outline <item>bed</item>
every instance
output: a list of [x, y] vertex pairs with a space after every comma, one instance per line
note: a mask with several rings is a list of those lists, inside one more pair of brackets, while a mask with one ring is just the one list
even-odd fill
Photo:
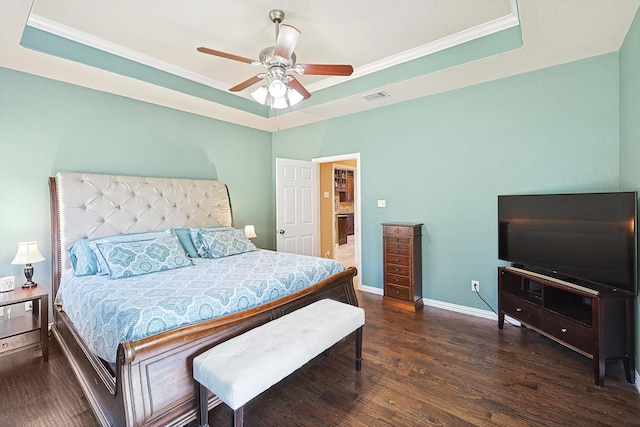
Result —
[[[325, 259], [304, 260], [316, 265], [314, 271], [324, 270], [324, 276], [300, 272], [300, 276], [310, 276], [308, 284], [300, 285], [292, 272], [281, 272], [271, 281], [291, 289], [269, 291], [273, 298], [256, 298], [254, 294], [264, 294], [264, 285], [255, 285], [256, 273], [248, 265], [280, 264], [286, 269], [293, 269], [294, 255], [254, 251], [229, 257], [216, 264], [198, 260], [191, 266], [145, 275], [142, 284], [129, 277], [113, 280], [106, 278], [73, 278], [68, 249], [80, 241], [108, 236], [169, 230], [177, 228], [232, 227], [232, 212], [227, 187], [220, 181], [139, 177], [72, 173], [59, 173], [50, 179], [53, 295], [62, 297], [55, 298], [53, 335], [59, 343], [100, 423], [106, 426], [180, 426], [196, 420], [197, 408], [191, 363], [194, 357], [215, 345], [303, 306], [324, 298], [329, 298], [358, 306], [353, 284], [356, 268], [330, 270]], [[240, 271], [246, 271], [244, 280], [254, 286], [237, 310], [199, 318], [191, 316], [189, 321], [145, 335], [125, 335], [132, 338], [113, 341], [103, 353], [86, 334], [86, 324], [99, 331], [111, 330], [107, 323], [95, 327], [96, 321], [90, 319], [94, 311], [108, 311], [97, 306], [116, 284], [122, 287], [130, 280], [137, 293], [142, 294], [145, 285], [160, 293], [164, 292], [153, 280], [163, 275], [169, 293], [173, 284], [200, 289], [193, 299], [205, 302], [209, 291], [204, 277], [215, 276], [237, 276]], [[71, 286], [89, 286], [92, 296], [87, 299], [77, 298], [76, 306], [82, 309], [72, 311]], [[220, 403], [216, 396], [209, 395], [210, 409]], [[164, 300], [175, 301], [176, 297], [168, 296]], [[145, 303], [151, 312], [156, 306]], [[188, 284], [187, 280], [195, 280], [198, 285]], [[281, 257], [274, 262], [270, 256]], [[117, 300], [111, 307], [119, 308]]]

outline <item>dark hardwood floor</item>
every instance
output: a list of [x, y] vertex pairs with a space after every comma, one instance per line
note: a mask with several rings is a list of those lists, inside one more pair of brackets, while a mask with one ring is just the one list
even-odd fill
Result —
[[[364, 333], [364, 359], [362, 372], [355, 372], [353, 357], [353, 337], [338, 343], [327, 356], [321, 356], [252, 401], [245, 408], [246, 426], [538, 426], [640, 426], [640, 397], [634, 385], [625, 382], [621, 362], [608, 363], [605, 388], [598, 388], [594, 384], [591, 361], [530, 330], [509, 325], [499, 332], [496, 322], [426, 307], [422, 312], [414, 313], [383, 306], [379, 296], [360, 293], [359, 297], [367, 315]], [[0, 426], [97, 426], [96, 421], [58, 345], [52, 339], [50, 361], [43, 364], [37, 351], [29, 350], [0, 358]], [[211, 425], [231, 425], [231, 411], [222, 404], [211, 411]]]

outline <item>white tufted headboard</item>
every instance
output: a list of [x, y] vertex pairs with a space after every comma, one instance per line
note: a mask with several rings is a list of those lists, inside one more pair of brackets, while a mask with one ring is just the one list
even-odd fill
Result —
[[232, 226], [232, 213], [227, 188], [223, 183], [213, 180], [197, 180], [71, 173], [59, 173], [51, 180], [52, 226], [52, 243], [54, 254], [54, 282], [58, 281], [58, 274], [70, 267], [66, 250], [78, 240], [126, 233], [141, 232], [179, 227], [201, 227], [219, 225]]

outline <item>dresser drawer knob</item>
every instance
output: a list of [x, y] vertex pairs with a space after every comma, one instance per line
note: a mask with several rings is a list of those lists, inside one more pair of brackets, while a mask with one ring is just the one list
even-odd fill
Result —
[[399, 290], [395, 290], [395, 293], [398, 294], [399, 294]]
[[395, 260], [396, 264], [399, 260], [397, 257]]
[[397, 228], [393, 231], [397, 234], [401, 233], [401, 229], [399, 228]]
[[523, 311], [522, 310], [522, 308], [520, 307], [516, 307], [516, 311], [519, 312]]
[[395, 268], [395, 272], [399, 272], [400, 271], [399, 268]]
[[561, 331], [563, 333], [567, 333], [568, 330], [566, 328], [562, 328]]

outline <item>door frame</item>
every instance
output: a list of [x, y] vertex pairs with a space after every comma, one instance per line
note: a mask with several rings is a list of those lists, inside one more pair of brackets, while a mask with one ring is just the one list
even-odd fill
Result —
[[[356, 267], [360, 275], [362, 273], [361, 262], [361, 182], [361, 163], [360, 152], [340, 155], [330, 156], [314, 158], [310, 161], [320, 164], [321, 163], [330, 163], [348, 160], [355, 160], [356, 162], [355, 176], [354, 201], [355, 210], [354, 215], [354, 226], [355, 238], [354, 240], [355, 248], [354, 254]], [[320, 205], [318, 202], [318, 218], [320, 218]], [[320, 184], [320, 180], [318, 176], [318, 196], [320, 193], [319, 188]], [[362, 284], [361, 278], [358, 282], [358, 288], [360, 288]], [[318, 222], [318, 230], [320, 233], [320, 219]], [[331, 231], [335, 234], [335, 230]], [[319, 168], [318, 169], [318, 174], [319, 176]]]

